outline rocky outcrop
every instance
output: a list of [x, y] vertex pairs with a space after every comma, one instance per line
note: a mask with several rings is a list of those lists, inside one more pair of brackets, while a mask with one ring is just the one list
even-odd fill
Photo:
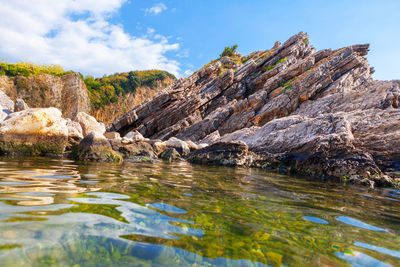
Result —
[[[226, 165], [277, 166], [290, 171], [320, 177], [373, 185], [388, 185], [400, 183], [400, 147], [398, 142], [400, 133], [399, 113], [400, 81], [376, 81], [371, 78], [373, 71], [365, 58], [370, 45], [356, 45], [334, 50], [329, 49], [317, 51], [311, 46], [307, 33], [299, 33], [281, 45], [278, 41], [271, 49], [253, 53], [238, 60], [229, 60], [225, 58], [211, 62], [188, 78], [182, 79], [155, 96], [152, 100], [135, 107], [112, 124], [110, 130], [117, 131], [123, 136], [133, 130], [140, 132], [145, 138], [167, 140], [173, 137], [198, 143], [216, 144], [194, 152], [188, 158], [194, 162], [219, 162]], [[241, 141], [248, 147], [248, 152], [237, 152], [229, 143]], [[207, 155], [214, 160], [199, 160]]]
[[79, 74], [75, 73], [67, 74], [61, 77], [44, 73], [36, 75], [30, 75], [26, 77], [21, 75], [14, 77], [0, 76], [0, 90], [10, 97], [14, 101], [18, 98], [20, 98], [27, 103], [29, 107], [37, 108], [48, 107], [55, 107], [61, 110], [64, 117], [74, 118], [81, 111], [88, 113], [90, 113], [91, 105], [88, 91], [84, 83]]
[[39, 108], [37, 109], [30, 109], [10, 114], [7, 119], [0, 123], [0, 151], [2, 154], [25, 155], [59, 155], [63, 153], [67, 144], [68, 132], [66, 125], [66, 121], [61, 116], [61, 112], [55, 108]]

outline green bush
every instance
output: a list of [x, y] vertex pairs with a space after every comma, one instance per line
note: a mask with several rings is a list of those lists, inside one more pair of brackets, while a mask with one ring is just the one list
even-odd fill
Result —
[[221, 58], [225, 56], [231, 57], [236, 55], [236, 51], [238, 47], [238, 45], [234, 44], [236, 45], [234, 45], [230, 47], [229, 46], [225, 47], [223, 51], [220, 55], [220, 59]]
[[43, 73], [51, 74], [52, 75], [61, 76], [65, 75], [69, 73], [74, 73], [71, 71], [65, 71], [61, 66], [55, 65], [37, 65], [32, 63], [26, 62], [20, 62], [13, 64], [2, 61], [0, 63], [0, 75], [5, 75], [14, 77], [20, 75], [24, 76], [35, 75]]

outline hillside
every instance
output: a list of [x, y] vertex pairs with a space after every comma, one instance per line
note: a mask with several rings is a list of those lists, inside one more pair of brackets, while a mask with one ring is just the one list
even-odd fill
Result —
[[156, 70], [142, 71], [134, 71], [123, 73], [118, 73], [100, 78], [95, 78], [88, 76], [84, 78], [81, 74], [71, 71], [65, 71], [62, 67], [55, 65], [37, 65], [29, 63], [19, 63], [13, 64], [2, 62], [0, 64], [0, 90], [6, 93], [14, 102], [17, 98], [21, 98], [31, 107], [54, 107], [58, 108], [62, 111], [64, 116], [73, 118], [78, 112], [82, 111], [94, 115], [96, 119], [105, 122], [111, 122], [116, 118], [128, 111], [131, 107], [151, 98], [156, 92], [172, 83], [176, 78], [171, 74], [165, 71]]
[[165, 71], [155, 70], [150, 70], [146, 71], [134, 71], [123, 73], [118, 73], [100, 78], [94, 78], [89, 76], [84, 79], [86, 85], [89, 91], [90, 99], [92, 107], [92, 115], [98, 120], [104, 122], [111, 122], [125, 113], [130, 110], [133, 106], [141, 104], [143, 101], [148, 100], [160, 90], [171, 84], [176, 80], [175, 76]]

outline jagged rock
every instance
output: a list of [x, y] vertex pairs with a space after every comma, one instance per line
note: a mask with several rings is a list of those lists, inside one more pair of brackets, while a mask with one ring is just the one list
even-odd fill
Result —
[[104, 124], [97, 122], [97, 120], [93, 117], [84, 112], [79, 112], [77, 115], [75, 120], [81, 125], [83, 131], [83, 135], [85, 136], [91, 132], [95, 132], [99, 134], [99, 135], [103, 135], [106, 131], [105, 126]]
[[68, 138], [68, 130], [66, 124], [66, 120], [61, 117], [61, 111], [55, 108], [40, 108], [36, 109], [30, 109], [10, 114], [7, 119], [0, 123], [0, 152], [8, 154], [15, 154], [38, 155], [55, 154], [59, 155], [63, 153], [67, 144]]
[[0, 106], [4, 109], [6, 109], [12, 112], [14, 111], [14, 103], [4, 92], [0, 90]]
[[173, 137], [172, 137], [167, 141], [165, 143], [167, 147], [170, 147], [175, 148], [181, 155], [185, 155], [189, 153], [190, 153], [190, 151], [189, 147], [187, 143], [177, 138]]
[[84, 138], [83, 135], [83, 131], [81, 125], [77, 122], [70, 120], [72, 119], [67, 118], [66, 120], [66, 124], [68, 131], [68, 137], [74, 138], [75, 139], [80, 140]]
[[221, 137], [218, 131], [218, 130], [213, 132], [208, 135], [203, 139], [200, 141], [204, 144], [211, 144], [217, 142], [220, 138]]
[[137, 131], [132, 131], [130, 132], [123, 137], [130, 139], [134, 141], [143, 141], [144, 139], [143, 135], [141, 134]]
[[117, 139], [117, 140], [121, 139], [120, 134], [117, 132], [107, 132], [103, 135], [108, 139]]
[[15, 102], [14, 109], [15, 113], [16, 112], [24, 110], [29, 109], [29, 107], [25, 102], [23, 99], [19, 98], [17, 98]]
[[400, 81], [374, 81], [371, 76], [373, 71], [365, 57], [369, 49], [369, 45], [354, 45], [335, 50], [328, 49], [317, 51], [312, 47], [307, 34], [300, 32], [282, 44], [278, 42], [269, 50], [256, 52], [242, 58], [242, 63], [233, 64], [232, 58], [223, 58], [208, 64], [188, 78], [180, 80], [149, 101], [134, 108], [111, 125], [112, 130], [125, 134], [136, 129], [146, 138], [168, 140], [173, 137], [198, 143], [214, 144], [218, 142], [244, 141], [248, 146], [253, 160], [251, 164], [264, 167], [271, 166], [285, 166], [288, 170], [325, 178], [337, 179], [372, 185], [391, 185], [400, 177], [398, 115], [400, 104]]
[[171, 147], [167, 149], [160, 154], [160, 158], [171, 162], [172, 161], [180, 160], [181, 158], [181, 156], [179, 152], [174, 148]]
[[[400, 139], [400, 110], [391, 111], [388, 115], [386, 111], [373, 110], [348, 113], [323, 114], [315, 118], [311, 118], [295, 115], [274, 120], [261, 127], [246, 128], [224, 136], [219, 140], [226, 142], [240, 140], [247, 144], [252, 151], [260, 155], [269, 155], [265, 162], [271, 161], [271, 154], [276, 156], [273, 162], [278, 158], [295, 172], [322, 177], [331, 177], [346, 180], [351, 180], [356, 183], [365, 183], [366, 178], [369, 185], [388, 185], [394, 182], [381, 171], [387, 169], [394, 170], [400, 162], [399, 151]], [[379, 137], [374, 133], [384, 129], [391, 129], [390, 133]], [[377, 162], [378, 157], [387, 165]]]
[[110, 142], [106, 139], [104, 135], [98, 132], [94, 131], [86, 135], [84, 139], [82, 139], [78, 146], [75, 157], [79, 160], [84, 161], [89, 161], [112, 162], [122, 162], [122, 156], [117, 152], [112, 149]]
[[188, 155], [187, 159], [189, 162], [201, 164], [221, 165], [226, 166], [243, 166], [245, 165], [250, 166], [253, 160], [252, 156], [253, 155], [249, 154], [248, 148], [245, 143], [241, 142], [219, 142], [204, 148], [192, 152]]

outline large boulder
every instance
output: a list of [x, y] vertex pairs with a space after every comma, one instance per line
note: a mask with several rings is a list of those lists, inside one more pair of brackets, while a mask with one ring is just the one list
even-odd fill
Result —
[[76, 151], [73, 156], [77, 159], [83, 161], [90, 161], [111, 162], [122, 162], [122, 156], [117, 152], [113, 150], [111, 145], [105, 136], [94, 131], [86, 135], [84, 139], [82, 139], [78, 146]]
[[123, 157], [125, 159], [129, 161], [139, 162], [144, 161], [153, 161], [157, 159], [157, 156], [151, 144], [148, 143], [143, 141], [136, 141], [138, 142], [134, 142], [127, 144], [122, 144], [119, 148], [119, 152]]
[[38, 155], [55, 154], [59, 155], [63, 153], [67, 144], [68, 138], [68, 130], [66, 126], [66, 120], [61, 117], [61, 111], [55, 108], [38, 108], [36, 109], [30, 109], [10, 114], [6, 119], [6, 120], [0, 123], [0, 151], [7, 154], [17, 154]]
[[77, 115], [75, 120], [81, 125], [83, 132], [83, 136], [85, 136], [91, 132], [95, 132], [100, 135], [103, 135], [106, 131], [105, 125], [102, 123], [100, 123], [93, 117], [84, 112], [79, 112]]

